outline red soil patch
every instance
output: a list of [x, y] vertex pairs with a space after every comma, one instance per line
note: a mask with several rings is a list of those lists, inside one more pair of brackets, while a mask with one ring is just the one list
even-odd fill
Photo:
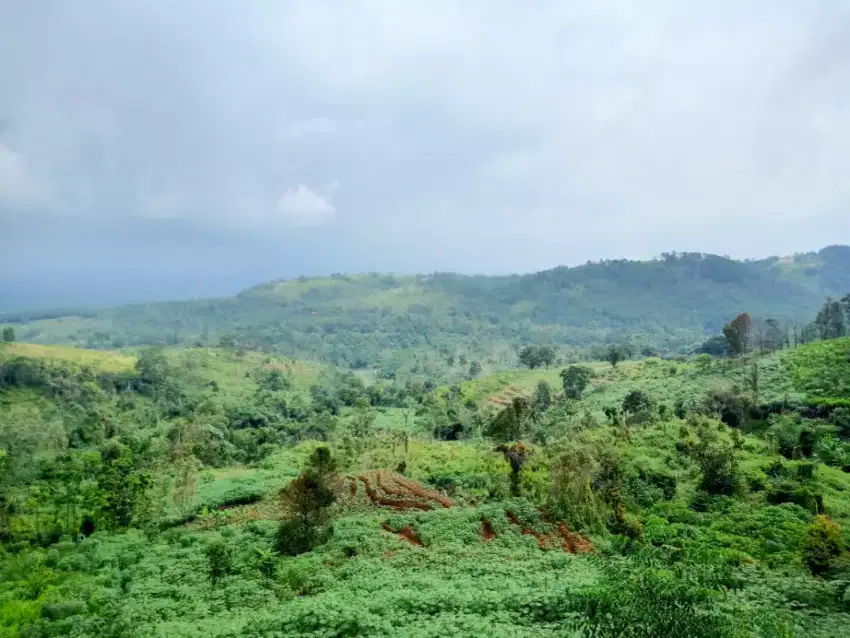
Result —
[[487, 519], [482, 520], [482, 527], [481, 532], [483, 539], [487, 542], [492, 541], [495, 537], [495, 531], [493, 530], [492, 523]]
[[[537, 531], [529, 527], [521, 525], [515, 514], [510, 511], [506, 513], [511, 524], [521, 528], [522, 535], [530, 535], [535, 537], [541, 549], [559, 547], [569, 553], [588, 553], [593, 551], [593, 547], [589, 540], [578, 534], [570, 531], [566, 522], [558, 525], [555, 532], [546, 534]], [[549, 522], [550, 518], [545, 510], [540, 510], [544, 522]]]
[[361, 474], [354, 477], [346, 477], [352, 482], [349, 486], [349, 493], [352, 497], [356, 497], [356, 481], [363, 482], [366, 495], [371, 504], [381, 506], [387, 506], [397, 510], [403, 510], [416, 509], [426, 511], [433, 509], [438, 505], [448, 509], [453, 505], [452, 501], [444, 496], [394, 472], [383, 470]]
[[558, 528], [558, 535], [561, 536], [563, 549], [569, 553], [589, 553], [593, 551], [593, 546], [589, 540], [576, 533], [570, 532], [566, 523], [562, 523]]
[[387, 522], [383, 522], [382, 525], [382, 529], [389, 532], [397, 535], [412, 545], [417, 546], [423, 546], [416, 531], [409, 525], [407, 525], [398, 531], [393, 530]]
[[[442, 495], [435, 491], [427, 489], [422, 485], [395, 473], [390, 473], [391, 480], [409, 493], [421, 498], [437, 502], [445, 508], [449, 508], [453, 506], [452, 500]], [[383, 475], [379, 472], [379, 477]]]

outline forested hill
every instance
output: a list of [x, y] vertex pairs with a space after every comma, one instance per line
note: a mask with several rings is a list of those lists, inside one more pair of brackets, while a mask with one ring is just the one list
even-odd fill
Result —
[[145, 345], [218, 344], [222, 338], [248, 348], [277, 350], [286, 354], [357, 367], [376, 365], [411, 349], [478, 354], [493, 352], [497, 346], [531, 342], [583, 347], [623, 340], [668, 351], [690, 346], [721, 330], [723, 323], [744, 310], [757, 317], [788, 321], [809, 321], [827, 296], [842, 296], [850, 292], [850, 246], [832, 246], [816, 252], [750, 262], [696, 253], [668, 254], [651, 261], [608, 260], [576, 267], [561, 267], [533, 274], [492, 277], [437, 274], [408, 277], [374, 274], [279, 281], [256, 286], [230, 298], [147, 304], [84, 312], [5, 313], [0, 322], [14, 325], [20, 340], [110, 348]]

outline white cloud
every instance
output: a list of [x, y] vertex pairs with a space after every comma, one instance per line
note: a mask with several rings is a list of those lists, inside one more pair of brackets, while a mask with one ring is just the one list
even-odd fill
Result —
[[289, 189], [277, 202], [277, 210], [286, 222], [292, 226], [305, 227], [322, 226], [328, 223], [335, 217], [336, 209], [329, 197], [323, 197], [313, 191], [303, 184], [299, 184], [295, 189]]

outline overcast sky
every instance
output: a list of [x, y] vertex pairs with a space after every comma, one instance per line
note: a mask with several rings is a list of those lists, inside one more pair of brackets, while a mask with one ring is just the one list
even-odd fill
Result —
[[494, 0], [227, 1], [217, 0], [0, 0], [0, 282], [11, 288], [32, 281], [73, 295], [83, 280], [100, 290], [122, 288], [121, 298], [221, 294], [253, 281], [329, 272], [454, 270], [490, 273], [534, 270], [606, 257], [648, 258], [668, 250], [692, 250], [740, 256], [767, 256], [850, 242], [850, 4], [834, 0], [577, 2]]

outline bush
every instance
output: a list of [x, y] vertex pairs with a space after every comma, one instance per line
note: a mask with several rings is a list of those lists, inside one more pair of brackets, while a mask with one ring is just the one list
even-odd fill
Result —
[[787, 503], [793, 503], [805, 509], [813, 514], [816, 514], [823, 511], [823, 497], [813, 486], [807, 485], [803, 485], [791, 480], [783, 480], [770, 486], [767, 492], [767, 500], [769, 504], [776, 505]]
[[288, 556], [296, 556], [311, 551], [315, 547], [328, 541], [334, 532], [332, 526], [320, 527], [312, 524], [308, 521], [303, 519], [283, 520], [279, 526], [277, 534], [277, 550], [282, 554]]
[[232, 558], [232, 554], [229, 546], [222, 541], [217, 541], [206, 547], [205, 552], [208, 563], [208, 573], [210, 581], [214, 584], [218, 583], [222, 578], [231, 573], [233, 569]]
[[818, 515], [808, 529], [803, 542], [803, 548], [804, 560], [814, 575], [824, 575], [829, 569], [830, 563], [842, 554], [844, 547], [840, 526], [825, 515]]
[[622, 411], [634, 415], [646, 412], [651, 414], [654, 406], [653, 401], [647, 393], [641, 390], [631, 390], [622, 401]]

